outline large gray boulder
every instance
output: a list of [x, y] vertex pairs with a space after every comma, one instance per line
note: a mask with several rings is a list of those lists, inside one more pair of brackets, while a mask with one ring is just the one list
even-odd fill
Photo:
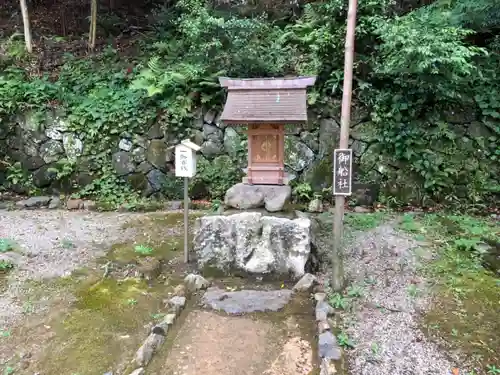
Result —
[[197, 256], [198, 265], [200, 269], [210, 268], [228, 272], [236, 270], [252, 274], [263, 275], [267, 274], [286, 275], [291, 274], [298, 278], [304, 275], [306, 262], [309, 258], [311, 250], [311, 229], [310, 220], [306, 218], [291, 219], [268, 216], [255, 212], [245, 212], [227, 216], [207, 216], [197, 219], [194, 243], [194, 250]]
[[290, 200], [292, 191], [290, 186], [268, 185], [251, 185], [242, 183], [238, 183], [230, 188], [226, 193], [225, 198], [225, 205], [229, 206], [233, 208], [245, 210], [265, 207], [266, 210], [270, 212], [277, 212], [283, 210], [286, 203]]

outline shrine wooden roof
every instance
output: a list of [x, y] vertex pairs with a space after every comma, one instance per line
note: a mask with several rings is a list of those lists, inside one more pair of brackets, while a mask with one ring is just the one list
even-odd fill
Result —
[[298, 123], [307, 121], [307, 88], [315, 83], [316, 77], [271, 78], [257, 79], [236, 79], [221, 77], [219, 81], [222, 87], [227, 88], [228, 93], [221, 119], [226, 124], [273, 123]]

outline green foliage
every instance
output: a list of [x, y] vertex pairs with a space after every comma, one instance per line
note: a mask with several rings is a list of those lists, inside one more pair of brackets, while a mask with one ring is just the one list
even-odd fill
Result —
[[11, 261], [2, 259], [1, 261], [0, 259], [0, 273], [9, 271], [14, 268], [14, 264]]
[[497, 0], [456, 0], [452, 1], [448, 1], [436, 4], [448, 8], [451, 14], [455, 19], [457, 23], [466, 27], [482, 32], [490, 32], [496, 29], [500, 26], [500, 2]]
[[24, 170], [19, 162], [16, 162], [12, 164], [7, 164], [6, 179], [8, 183], [8, 187], [17, 187], [27, 189], [31, 193], [37, 190], [34, 188], [32, 176]]
[[0, 43], [0, 67], [5, 64], [6, 66], [10, 63], [19, 61], [26, 57], [27, 52], [25, 46], [22, 33], [14, 33], [8, 38], [4, 41]]
[[219, 199], [216, 199], [211, 202], [210, 203], [210, 210], [213, 212], [218, 212], [221, 207], [223, 206], [223, 202]]
[[346, 349], [352, 349], [355, 347], [354, 343], [350, 337], [344, 332], [342, 332], [337, 335], [338, 342], [340, 346]]
[[0, 238], [0, 253], [4, 253], [10, 251], [12, 251], [14, 248], [14, 243], [12, 240], [5, 238]]
[[[19, 112], [32, 111], [35, 126], [43, 127], [47, 113], [67, 119], [69, 130], [77, 134], [85, 145], [83, 158], [91, 165], [89, 172], [97, 178], [78, 192], [79, 196], [98, 196], [109, 208], [124, 205], [140, 206], [143, 199], [112, 171], [110, 159], [118, 138], [131, 133], [146, 133], [152, 124], [157, 123], [175, 140], [191, 136], [187, 130], [195, 110], [201, 106], [221, 106], [224, 95], [217, 81], [218, 76], [249, 77], [267, 77], [289, 75], [317, 75], [317, 83], [309, 93], [309, 103], [330, 117], [342, 92], [347, 3], [341, 0], [311, 1], [293, 18], [274, 21], [264, 14], [245, 16], [216, 10], [203, 0], [182, 0], [155, 13], [155, 32], [146, 34], [134, 47], [138, 50], [133, 59], [119, 56], [118, 51], [109, 46], [101, 54], [83, 59], [68, 54], [60, 67], [48, 74], [33, 75], [29, 67], [32, 61], [23, 53], [22, 40], [17, 34], [0, 43], [3, 58], [0, 64], [0, 127]], [[499, 196], [500, 148], [500, 40], [498, 34], [500, 4], [496, 1], [450, 0], [437, 1], [400, 17], [393, 15], [393, 0], [368, 0], [359, 3], [356, 33], [356, 56], [354, 70], [354, 96], [357, 102], [369, 108], [382, 155], [388, 163], [400, 166], [399, 173], [388, 167], [380, 179], [404, 186], [412, 186], [421, 203], [429, 200], [453, 203], [463, 200], [477, 204], [489, 203]], [[200, 174], [191, 185], [191, 190], [215, 199], [221, 198], [226, 188], [240, 179], [240, 171], [236, 161], [229, 160], [227, 166], [200, 161]], [[74, 164], [63, 162], [52, 169], [58, 180], [69, 182], [79, 172]], [[477, 122], [468, 129], [448, 119], [447, 114], [457, 109], [472, 114]], [[10, 181], [30, 185], [29, 175], [19, 170], [10, 170]], [[178, 198], [179, 184], [173, 179], [163, 190], [166, 197]], [[296, 186], [296, 196], [303, 200], [311, 200], [312, 194]], [[101, 27], [109, 31], [114, 20], [104, 18]], [[54, 44], [65, 42], [52, 38]], [[474, 131], [485, 126], [486, 131]]]
[[149, 255], [153, 253], [153, 249], [151, 247], [144, 245], [136, 245], [134, 249], [135, 252], [141, 255]]
[[[306, 4], [302, 17], [296, 22], [287, 26], [283, 38], [292, 46], [294, 67], [299, 74], [306, 75], [318, 75], [319, 81], [314, 89], [313, 87], [309, 97], [310, 104], [323, 104], [329, 102], [328, 96], [340, 94], [343, 79], [344, 43], [346, 30], [347, 2], [339, 0], [333, 0], [324, 2], [315, 2]], [[357, 48], [356, 64], [354, 68], [354, 80], [361, 89], [367, 85], [365, 81], [366, 75], [363, 65], [371, 58], [372, 48], [375, 42], [373, 31], [380, 22], [388, 18], [390, 11], [391, 0], [378, 1], [374, 0], [360, 2], [358, 6], [356, 33], [357, 43], [362, 45], [363, 49]]]
[[500, 368], [499, 368], [494, 365], [487, 365], [487, 374], [496, 375], [500, 374]]
[[329, 297], [329, 301], [330, 305], [336, 309], [340, 309], [344, 310], [347, 308], [348, 304], [348, 299], [343, 296], [342, 294], [338, 293], [334, 293]]
[[296, 202], [306, 203], [312, 200], [313, 198], [314, 192], [310, 184], [306, 183], [298, 183], [293, 189], [292, 194]]
[[181, 178], [177, 178], [171, 177], [173, 178], [168, 178], [163, 184], [161, 191], [162, 194], [165, 198], [170, 199], [177, 200], [183, 198], [183, 189], [184, 191], [183, 183], [183, 179]]
[[98, 197], [98, 205], [104, 210], [112, 210], [120, 207], [121, 206], [131, 209], [142, 203], [143, 201], [138, 193], [133, 191], [131, 187], [127, 185], [125, 181], [117, 176], [116, 174], [108, 164], [103, 163], [103, 165], [99, 177], [95, 179], [87, 185], [81, 188], [77, 193], [73, 194], [73, 197], [78, 198], [89, 196], [93, 196]]
[[233, 185], [241, 181], [243, 174], [241, 170], [235, 162], [228, 155], [224, 155], [218, 157], [211, 161], [200, 158], [197, 165], [197, 175], [192, 179], [191, 190], [201, 187], [206, 191], [211, 199], [224, 199], [225, 192]]
[[[443, 120], [439, 113], [457, 110], [475, 111], [475, 104], [471, 99], [474, 93], [470, 82], [481, 83], [485, 80], [475, 61], [486, 55], [486, 50], [466, 44], [465, 40], [472, 32], [452, 25], [449, 17], [444, 13], [432, 12], [424, 8], [409, 15], [381, 25], [377, 30], [382, 42], [378, 47], [378, 53], [372, 74], [377, 83], [377, 96], [372, 89], [366, 90], [362, 95], [373, 108], [372, 118], [378, 126], [379, 140], [388, 156], [409, 166], [409, 177], [422, 187], [425, 195], [434, 199], [451, 201], [467, 197], [473, 202], [480, 200], [499, 184], [495, 180], [495, 173], [487, 163], [481, 163], [484, 154], [496, 160], [497, 137], [487, 140], [476, 139], [474, 144], [453, 125]], [[456, 183], [468, 181], [459, 198]], [[478, 151], [478, 146], [485, 148]]]
[[9, 330], [2, 330], [4, 329], [0, 330], [0, 338], [6, 338], [11, 337], [11, 331]]
[[[164, 26], [169, 32], [169, 42], [154, 42], [150, 47], [152, 56], [133, 83], [132, 88], [145, 90], [150, 97], [157, 96], [163, 97], [165, 108], [174, 108], [182, 118], [187, 116], [197, 98], [203, 103], [211, 103], [220, 98], [221, 91], [217, 78], [222, 75], [239, 76], [255, 76], [283, 74], [290, 62], [286, 55], [287, 48], [279, 37], [281, 30], [270, 23], [263, 17], [259, 16], [252, 18], [240, 18], [233, 16], [224, 17], [213, 12], [204, 0], [184, 0], [177, 2], [174, 11], [180, 16], [169, 18]], [[173, 122], [180, 122], [179, 117]]]
[[364, 230], [373, 229], [380, 225], [388, 215], [384, 212], [376, 212], [372, 213], [346, 213], [344, 220], [345, 225], [355, 230]]
[[74, 174], [76, 166], [76, 162], [71, 160], [65, 159], [61, 159], [56, 162], [54, 166], [50, 168], [48, 168], [48, 172], [52, 172], [55, 173], [56, 179], [60, 181], [69, 179]]

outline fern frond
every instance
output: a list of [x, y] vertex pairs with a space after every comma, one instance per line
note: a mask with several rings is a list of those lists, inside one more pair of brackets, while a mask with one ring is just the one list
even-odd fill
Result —
[[156, 75], [158, 75], [162, 74], [162, 70], [160, 61], [160, 57], [156, 56], [153, 56], [148, 62], [148, 68]]

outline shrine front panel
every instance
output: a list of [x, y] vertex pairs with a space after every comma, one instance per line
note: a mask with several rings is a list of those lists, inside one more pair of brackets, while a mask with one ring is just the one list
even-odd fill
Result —
[[251, 135], [251, 149], [252, 151], [251, 156], [251, 160], [252, 164], [256, 163], [257, 164], [265, 163], [270, 164], [275, 164], [279, 162], [279, 146], [280, 144], [278, 135]]

